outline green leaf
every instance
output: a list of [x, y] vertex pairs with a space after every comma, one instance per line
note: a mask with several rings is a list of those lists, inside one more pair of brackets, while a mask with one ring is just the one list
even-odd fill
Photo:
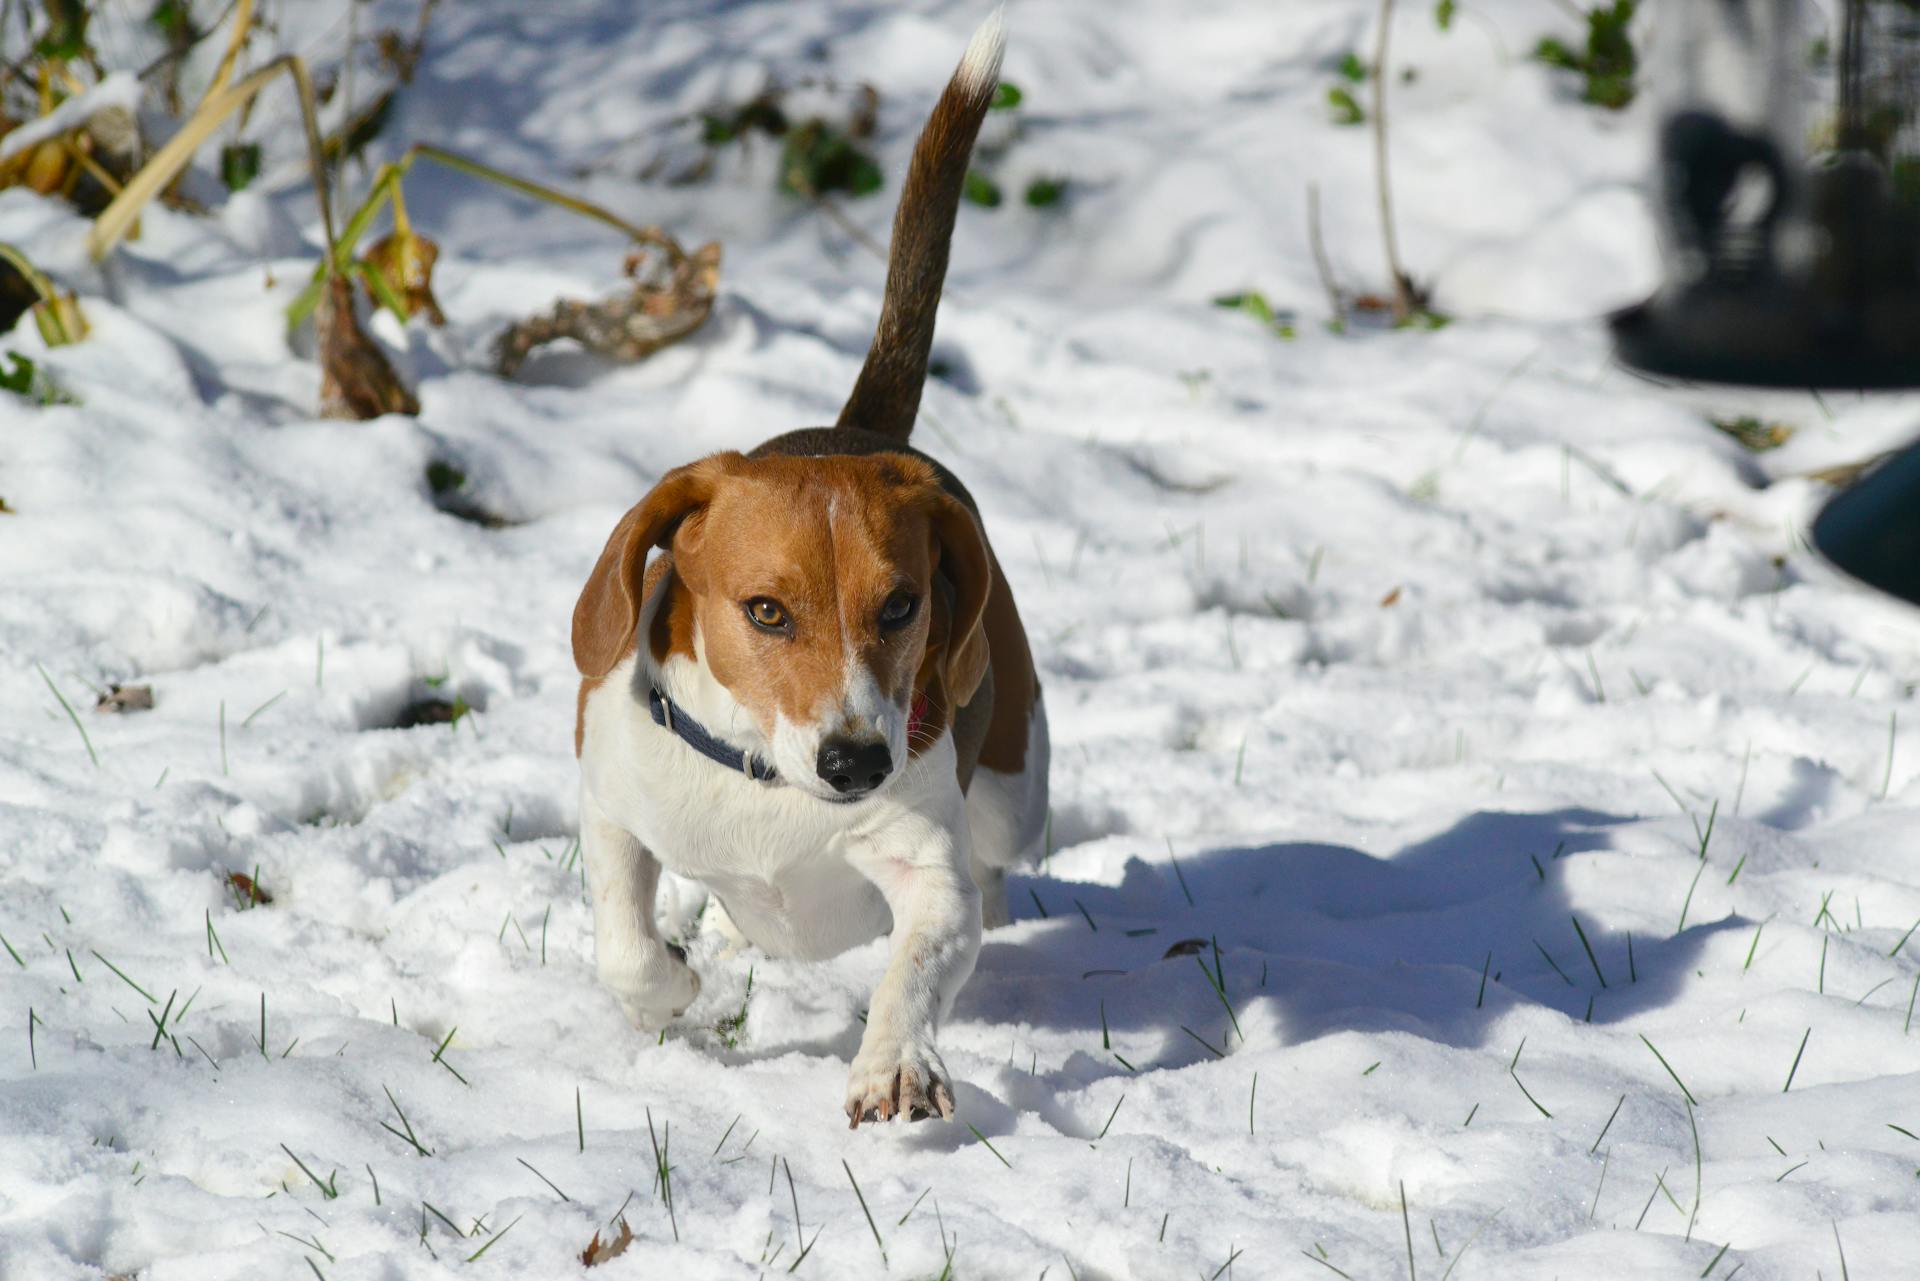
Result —
[[36, 366], [32, 360], [17, 352], [10, 350], [4, 354], [12, 363], [11, 371], [0, 373], [0, 387], [21, 396], [29, 396], [36, 373]]
[[1217, 296], [1213, 301], [1215, 306], [1245, 312], [1265, 324], [1272, 324], [1274, 320], [1274, 313], [1263, 293], [1256, 291]]
[[[10, 350], [3, 354], [12, 366], [10, 370], [0, 371], [0, 388], [41, 406], [78, 404], [77, 400], [58, 386], [32, 360], [16, 351]], [[0, 510], [5, 510], [4, 502], [0, 502]]]
[[1606, 76], [1590, 76], [1582, 97], [1586, 102], [1613, 110], [1622, 110], [1631, 103], [1635, 90], [1632, 80], [1629, 76], [1610, 75]]
[[1636, 12], [1637, 0], [1615, 0], [1610, 4], [1599, 5], [1586, 11], [1587, 33], [1584, 48], [1577, 50], [1555, 37], [1543, 37], [1535, 47], [1533, 56], [1546, 64], [1579, 73], [1584, 77], [1582, 100], [1615, 111], [1629, 105], [1636, 93], [1634, 79], [1639, 59], [1631, 37], [1630, 26]]
[[997, 86], [993, 97], [989, 105], [989, 110], [1011, 110], [1018, 107], [1023, 99], [1023, 94], [1019, 87], [1011, 82], [1001, 81]]
[[1534, 58], [1551, 65], [1571, 70], [1581, 70], [1581, 63], [1570, 47], [1556, 37], [1541, 37], [1534, 51]]
[[429, 462], [425, 470], [425, 478], [433, 494], [441, 494], [460, 489], [466, 484], [467, 478], [464, 472], [454, 464], [440, 459], [434, 459]]
[[90, 53], [87, 28], [93, 16], [85, 0], [48, 0], [45, 6], [49, 23], [46, 33], [35, 47], [35, 52], [46, 61], [73, 61]]
[[1295, 317], [1290, 311], [1276, 311], [1262, 293], [1257, 290], [1216, 296], [1213, 300], [1214, 306], [1243, 312], [1256, 320], [1276, 336], [1284, 340], [1290, 340], [1296, 337]]
[[1335, 86], [1329, 89], [1327, 97], [1333, 121], [1337, 125], [1349, 126], [1363, 124], [1366, 118], [1365, 112], [1347, 89], [1341, 86]]
[[1025, 191], [1024, 200], [1027, 205], [1034, 208], [1049, 208], [1058, 205], [1064, 196], [1066, 188], [1066, 180], [1053, 178], [1041, 177], [1031, 181]]
[[1339, 73], [1350, 81], [1357, 84], [1365, 82], [1369, 75], [1367, 66], [1354, 51], [1347, 51], [1338, 66]]
[[882, 172], [871, 157], [855, 145], [845, 133], [822, 120], [814, 120], [790, 130], [784, 138], [781, 185], [784, 189], [802, 196], [840, 192], [856, 197], [876, 192], [883, 184]]
[[998, 207], [1002, 202], [1002, 194], [998, 185], [979, 171], [970, 169], [965, 176], [963, 194], [968, 201], [977, 205], [988, 208]]
[[247, 187], [259, 175], [261, 159], [260, 146], [256, 143], [230, 143], [223, 146], [220, 155], [220, 170], [222, 181], [230, 192], [238, 192]]
[[1456, 0], [1438, 0], [1435, 10], [1435, 18], [1436, 24], [1441, 31], [1449, 31], [1457, 10]]
[[147, 20], [153, 27], [167, 35], [184, 32], [188, 29], [190, 22], [189, 6], [186, 0], [160, 0], [151, 11]]

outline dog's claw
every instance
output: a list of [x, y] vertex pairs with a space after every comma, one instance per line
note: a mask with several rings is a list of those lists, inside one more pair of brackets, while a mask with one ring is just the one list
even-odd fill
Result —
[[952, 1118], [955, 1110], [951, 1088], [931, 1063], [932, 1055], [907, 1052], [882, 1058], [895, 1060], [890, 1066], [869, 1070], [861, 1060], [882, 1057], [863, 1055], [855, 1061], [846, 1109], [850, 1128], [857, 1128], [864, 1122], [884, 1122], [900, 1119], [917, 1122], [935, 1117]]

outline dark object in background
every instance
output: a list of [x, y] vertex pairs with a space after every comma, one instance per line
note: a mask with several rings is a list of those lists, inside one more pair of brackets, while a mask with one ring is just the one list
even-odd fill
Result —
[[1920, 445], [1913, 445], [1868, 472], [1862, 479], [1830, 501], [1818, 516], [1811, 531], [1816, 546], [1840, 569], [1879, 590], [1920, 605]]
[[[1910, 0], [1845, 0], [1829, 107], [1821, 84], [1826, 38], [1815, 40], [1810, 61], [1805, 0], [1689, 0], [1663, 10], [1675, 27], [1662, 33], [1665, 99], [1659, 137], [1667, 280], [1650, 300], [1611, 317], [1619, 357], [1628, 365], [1669, 377], [1772, 387], [1880, 389], [1920, 387], [1920, 8]], [[1813, 542], [1837, 567], [1879, 590], [1920, 604], [1920, 443], [1876, 466], [1830, 502], [1813, 524]]]
[[1888, 388], [1920, 386], [1920, 13], [1906, 0], [1846, 0], [1832, 91], [1808, 57], [1804, 0], [1691, 0], [1666, 11], [1675, 28], [1661, 33], [1666, 97], [1659, 140], [1667, 279], [1654, 297], [1611, 318], [1622, 361], [1664, 376], [1772, 387]]

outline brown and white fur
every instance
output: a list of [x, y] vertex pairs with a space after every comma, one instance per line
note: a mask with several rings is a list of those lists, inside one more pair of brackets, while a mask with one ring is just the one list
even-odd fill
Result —
[[[573, 650], [582, 679], [575, 741], [581, 767], [581, 836], [592, 893], [598, 975], [636, 1025], [657, 1029], [693, 1002], [700, 979], [658, 932], [653, 903], [662, 865], [712, 891], [706, 920], [730, 938], [787, 958], [825, 958], [890, 932], [890, 961], [873, 994], [844, 1104], [851, 1122], [953, 1115], [953, 1088], [934, 1045], [938, 1027], [974, 966], [983, 926], [1006, 922], [1005, 870], [1036, 852], [1045, 824], [1048, 739], [1038, 686], [1016, 606], [966, 491], [947, 470], [907, 445], [922, 390], [952, 229], [972, 143], [996, 86], [1003, 41], [998, 13], [978, 30], [915, 147], [896, 216], [883, 308], [875, 339], [837, 426], [787, 433], [746, 454], [722, 453], [670, 471], [618, 524], [586, 583], [573, 617]], [[649, 714], [650, 686], [729, 745], [771, 762], [779, 778], [763, 783], [697, 753]]]

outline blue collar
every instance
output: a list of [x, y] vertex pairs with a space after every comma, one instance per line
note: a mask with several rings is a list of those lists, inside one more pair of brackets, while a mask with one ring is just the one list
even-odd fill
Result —
[[649, 687], [648, 702], [653, 721], [673, 733], [695, 752], [731, 770], [738, 771], [754, 781], [769, 783], [777, 781], [777, 772], [773, 766], [758, 756], [725, 743], [713, 736], [694, 718], [677, 705], [657, 687]]

